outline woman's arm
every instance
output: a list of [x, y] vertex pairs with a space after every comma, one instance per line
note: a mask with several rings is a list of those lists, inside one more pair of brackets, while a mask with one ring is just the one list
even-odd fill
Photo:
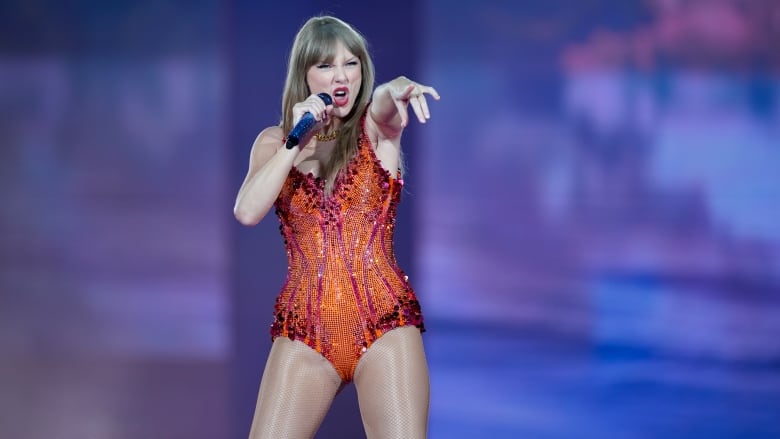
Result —
[[283, 147], [284, 133], [280, 127], [269, 127], [262, 131], [256, 139], [252, 147], [249, 169], [244, 181], [238, 193], [234, 207], [234, 216], [243, 224], [249, 226], [257, 225], [268, 212], [278, 196], [298, 154], [309, 142], [314, 132], [316, 132], [332, 110], [332, 105], [326, 105], [318, 95], [311, 95], [305, 100], [294, 105], [292, 109], [294, 123], [298, 122], [305, 113], [311, 113], [318, 123], [302, 137], [298, 145], [290, 149]]
[[389, 139], [398, 139], [408, 122], [409, 117], [407, 107], [411, 106], [420, 123], [424, 123], [430, 118], [430, 114], [425, 94], [431, 95], [434, 99], [439, 100], [440, 96], [433, 87], [422, 85], [402, 76], [377, 87], [374, 92], [369, 110], [369, 116], [379, 132], [380, 138]]
[[268, 212], [278, 196], [297, 155], [301, 150], [297, 147], [289, 149], [283, 147], [283, 134], [280, 127], [269, 127], [260, 133], [252, 146], [249, 169], [244, 181], [238, 193], [234, 207], [234, 214], [237, 220], [244, 225], [251, 226], [256, 225]]

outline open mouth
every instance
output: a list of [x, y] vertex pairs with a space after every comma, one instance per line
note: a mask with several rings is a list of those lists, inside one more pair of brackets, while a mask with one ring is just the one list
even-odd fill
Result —
[[344, 87], [336, 88], [333, 93], [334, 105], [338, 106], [342, 106], [346, 105], [349, 101], [349, 92], [348, 88]]

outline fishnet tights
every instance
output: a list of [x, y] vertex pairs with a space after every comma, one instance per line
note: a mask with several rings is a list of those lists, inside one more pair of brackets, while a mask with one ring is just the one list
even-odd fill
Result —
[[429, 401], [429, 384], [428, 371], [420, 331], [415, 327], [409, 326], [391, 330], [378, 339], [362, 357], [357, 366], [354, 379], [358, 396], [361, 415], [368, 439], [391, 439], [396, 438], [413, 439], [426, 438]]
[[[361, 415], [368, 439], [401, 438], [426, 438], [429, 396], [428, 370], [419, 329], [410, 326], [395, 329], [381, 336], [361, 358], [356, 369], [354, 379], [358, 396]], [[274, 341], [263, 375], [249, 439], [313, 438], [342, 383], [333, 366], [321, 355], [303, 343], [280, 337]]]

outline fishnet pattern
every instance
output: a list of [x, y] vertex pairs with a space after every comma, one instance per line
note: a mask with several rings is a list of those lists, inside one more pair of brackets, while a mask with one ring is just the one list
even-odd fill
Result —
[[355, 372], [355, 380], [361, 415], [366, 433], [368, 439], [384, 439], [395, 438], [414, 439], [426, 437], [430, 393], [428, 371], [420, 331], [413, 327], [402, 327], [388, 332], [378, 339], [360, 359]]
[[341, 379], [331, 364], [322, 356], [305, 344], [280, 337], [273, 343], [262, 379], [249, 439], [259, 439], [312, 438], [325, 416], [341, 384]]

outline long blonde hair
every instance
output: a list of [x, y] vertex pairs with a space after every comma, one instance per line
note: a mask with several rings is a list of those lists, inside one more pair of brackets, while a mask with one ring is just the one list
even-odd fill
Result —
[[282, 114], [281, 127], [286, 134], [293, 128], [293, 116], [292, 109], [295, 104], [306, 99], [311, 93], [306, 80], [306, 74], [310, 67], [324, 60], [329, 61], [334, 58], [337, 42], [341, 42], [345, 48], [360, 60], [362, 80], [360, 88], [352, 110], [344, 120], [332, 155], [321, 174], [326, 178], [326, 193], [330, 193], [336, 176], [345, 167], [355, 154], [357, 149], [357, 140], [361, 132], [360, 119], [371, 100], [375, 77], [374, 65], [369, 55], [365, 38], [356, 30], [344, 21], [331, 16], [318, 16], [310, 19], [302, 26], [295, 38], [290, 55], [282, 102]]

